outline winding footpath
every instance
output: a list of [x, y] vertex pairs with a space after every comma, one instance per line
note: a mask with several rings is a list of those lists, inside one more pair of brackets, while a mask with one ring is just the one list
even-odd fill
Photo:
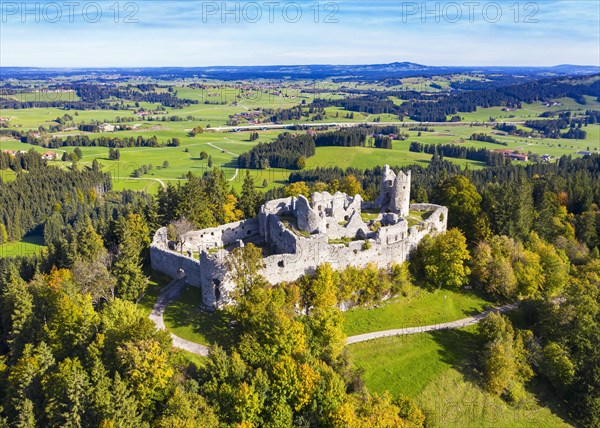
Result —
[[[469, 317], [454, 321], [426, 326], [412, 327], [374, 332], [348, 337], [346, 340], [347, 345], [353, 344], [380, 338], [424, 333], [428, 332], [462, 328], [476, 324], [487, 317], [491, 313], [505, 313], [517, 309], [519, 303], [514, 303], [495, 308]], [[185, 278], [181, 279], [175, 280], [163, 289], [149, 317], [155, 324], [159, 330], [165, 330], [166, 328], [163, 317], [165, 309], [172, 301], [177, 299], [186, 284]], [[210, 352], [210, 347], [186, 340], [171, 333], [170, 335], [173, 341], [173, 346], [177, 348], [182, 349], [200, 356], [208, 356]]]
[[162, 187], [164, 189], [168, 188], [167, 187], [163, 180], [158, 178], [154, 178], [136, 177], [124, 177], [112, 176], [113, 179], [122, 180], [146, 180], [155, 181], [159, 183]]
[[[184, 277], [183, 279], [175, 280], [165, 287], [159, 296], [156, 303], [153, 308], [149, 317], [155, 324], [158, 330], [166, 330], [166, 328], [163, 317], [165, 309], [172, 301], [177, 299], [185, 286], [186, 282]], [[192, 342], [170, 333], [174, 347], [185, 350], [194, 354], [202, 356], [209, 356], [210, 347], [193, 342]]]
[[518, 303], [515, 303], [492, 309], [479, 314], [455, 321], [444, 323], [425, 326], [388, 330], [369, 333], [348, 337], [347, 342], [348, 345], [352, 344], [380, 338], [395, 336], [416, 334], [435, 331], [462, 328], [479, 323], [479, 322], [487, 317], [491, 312], [500, 313], [504, 313], [514, 310], [518, 307]]
[[[227, 150], [222, 148], [218, 147], [211, 143], [206, 143], [210, 146], [221, 151], [221, 152], [229, 154], [235, 157], [239, 157], [240, 156]], [[236, 168], [234, 176], [231, 178], [227, 180], [229, 181], [234, 181], [238, 176], [239, 172], [239, 168]], [[227, 140], [232, 142], [234, 141], [229, 140], [226, 138], [223, 139]]]

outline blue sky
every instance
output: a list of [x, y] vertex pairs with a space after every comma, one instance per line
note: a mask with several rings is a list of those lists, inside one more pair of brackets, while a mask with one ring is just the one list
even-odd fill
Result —
[[257, 65], [290, 64], [352, 64], [408, 61], [431, 65], [540, 65], [575, 64], [600, 65], [600, 0], [479, 1], [359, 1], [355, 0], [321, 1], [245, 1], [233, 2], [190, 0], [95, 1], [73, 0], [78, 5], [68, 6], [68, 0], [0, 1], [2, 9], [0, 28], [0, 65], [62, 67]]

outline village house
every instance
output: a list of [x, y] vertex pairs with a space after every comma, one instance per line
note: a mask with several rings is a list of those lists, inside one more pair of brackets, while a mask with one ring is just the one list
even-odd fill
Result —
[[528, 155], [520, 153], [517, 151], [512, 150], [508, 149], [503, 149], [505, 150], [497, 150], [498, 152], [503, 154], [503, 156], [508, 158], [512, 160], [519, 161], [527, 162], [529, 159], [528, 160]]
[[513, 153], [507, 156], [512, 160], [527, 162], [528, 160], [528, 155], [519, 153]]
[[52, 161], [57, 159], [58, 158], [58, 154], [56, 152], [50, 151], [48, 151], [42, 154], [42, 159]]
[[106, 123], [104, 124], [99, 126], [99, 128], [98, 128], [100, 132], [114, 132], [116, 127], [115, 126], [111, 124]]

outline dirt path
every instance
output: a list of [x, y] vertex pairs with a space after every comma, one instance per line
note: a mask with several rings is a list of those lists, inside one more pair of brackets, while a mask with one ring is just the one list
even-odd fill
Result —
[[[158, 330], [165, 330], [166, 328], [163, 317], [165, 309], [171, 302], [177, 298], [185, 286], [185, 279], [175, 280], [165, 288], [165, 290], [160, 294], [156, 303], [149, 317], [155, 324]], [[170, 335], [173, 341], [173, 346], [201, 356], [208, 356], [210, 351], [210, 347], [193, 342], [184, 339], [171, 333]]]
[[124, 177], [112, 176], [113, 179], [128, 180], [145, 180], [156, 181], [161, 185], [163, 189], [166, 189], [166, 185], [163, 181], [162, 179], [155, 178], [135, 177]]
[[208, 145], [214, 148], [223, 152], [231, 155], [235, 157], [239, 157], [239, 155], [231, 152], [225, 149], [218, 147], [212, 143], [205, 143]]
[[[223, 152], [231, 155], [235, 157], [239, 157], [239, 155], [222, 148], [218, 147], [212, 143], [205, 143], [212, 147]], [[238, 176], [239, 172], [239, 168], [236, 168], [234, 176], [231, 178], [227, 180], [229, 181], [234, 181]], [[227, 138], [223, 138], [228, 141], [233, 142], [232, 140], [228, 140]]]

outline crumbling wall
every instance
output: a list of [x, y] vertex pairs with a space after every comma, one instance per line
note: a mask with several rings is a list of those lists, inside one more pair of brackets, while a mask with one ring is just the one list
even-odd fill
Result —
[[408, 230], [408, 222], [404, 219], [400, 219], [400, 221], [396, 224], [385, 227], [380, 228], [376, 236], [376, 239], [379, 245], [389, 245], [397, 243], [405, 240], [407, 236]]
[[217, 227], [196, 231], [189, 232], [184, 235], [184, 243], [183, 248], [185, 251], [189, 250], [193, 252], [206, 251], [213, 249], [220, 248], [233, 244], [240, 240], [250, 239], [259, 235], [260, 232], [258, 219], [255, 218]]
[[407, 249], [409, 253], [416, 248], [419, 242], [426, 236], [445, 232], [447, 228], [448, 209], [446, 207], [430, 204], [413, 204], [410, 209], [417, 211], [432, 211], [429, 217], [424, 221], [410, 228], [408, 232], [407, 241]]
[[267, 222], [265, 238], [265, 242], [270, 246], [271, 252], [280, 254], [289, 253], [295, 253], [297, 248], [297, 241], [298, 237], [291, 231], [284, 226], [284, 225], [276, 215], [271, 214], [267, 218]]
[[150, 256], [152, 269], [159, 271], [173, 278], [177, 278], [182, 270], [185, 274], [189, 284], [196, 287], [201, 287], [202, 283], [200, 262], [185, 255], [174, 252], [167, 249], [163, 249], [156, 245], [151, 245], [150, 252]]

